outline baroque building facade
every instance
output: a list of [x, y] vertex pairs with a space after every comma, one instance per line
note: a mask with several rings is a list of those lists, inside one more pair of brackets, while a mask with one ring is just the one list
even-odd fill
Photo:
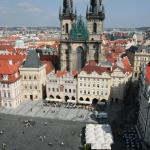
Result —
[[89, 9], [87, 6], [86, 19], [86, 24], [83, 20], [81, 16], [77, 17], [77, 13], [78, 12], [74, 11], [73, 5], [73, 1], [71, 0], [64, 0], [63, 3], [63, 10], [60, 9], [60, 13], [59, 15], [61, 26], [61, 37], [59, 53], [60, 57], [60, 69], [63, 70], [71, 71], [76, 70], [81, 71], [81, 70], [87, 62], [91, 60], [96, 60], [94, 61], [99, 62], [102, 58], [103, 52], [101, 52], [101, 35], [103, 32], [103, 22], [105, 18], [104, 7], [101, 0], [91, 0]]

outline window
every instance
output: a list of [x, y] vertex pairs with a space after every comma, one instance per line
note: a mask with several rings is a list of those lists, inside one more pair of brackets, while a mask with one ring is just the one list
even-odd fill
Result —
[[8, 93], [8, 97], [10, 98], [10, 93]]
[[30, 86], [30, 89], [32, 89], [32, 86]]
[[38, 79], [36, 78], [38, 77], [34, 76], [34, 80]]
[[3, 75], [3, 80], [8, 80], [8, 75]]
[[29, 76], [30, 81], [31, 80], [31, 76]]
[[66, 94], [67, 93], [67, 89], [65, 89]]
[[35, 89], [37, 89], [37, 86], [35, 86]]
[[74, 93], [77, 91], [74, 89], [73, 92]]
[[6, 92], [4, 92], [4, 97], [6, 97]]
[[55, 91], [54, 87], [53, 90], [52, 88], [53, 92]]
[[71, 89], [69, 89], [69, 93], [71, 93]]
[[52, 91], [50, 90], [52, 89], [48, 88], [49, 91]]
[[80, 83], [80, 86], [82, 86], [82, 83]]
[[27, 95], [25, 95], [25, 98], [27, 98]]
[[95, 22], [93, 25], [93, 33], [97, 33], [97, 24]]
[[26, 76], [24, 76], [24, 80], [26, 80]]
[[57, 87], [57, 92], [59, 92], [59, 89]]
[[69, 27], [68, 23], [66, 23], [65, 28], [66, 33], [68, 34], [69, 32]]

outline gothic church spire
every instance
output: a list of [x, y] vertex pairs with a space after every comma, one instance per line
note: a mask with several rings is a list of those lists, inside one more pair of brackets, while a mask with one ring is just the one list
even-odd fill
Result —
[[61, 12], [60, 10], [60, 16], [59, 14], [60, 18], [64, 19], [67, 18], [69, 19], [70, 16], [70, 19], [75, 17], [75, 15], [73, 7], [73, 0], [63, 0], [63, 8]]

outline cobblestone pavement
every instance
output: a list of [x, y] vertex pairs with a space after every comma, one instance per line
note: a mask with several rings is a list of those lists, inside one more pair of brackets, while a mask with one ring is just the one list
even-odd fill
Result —
[[92, 118], [93, 114], [94, 113], [90, 111], [85, 109], [81, 109], [77, 108], [73, 109], [61, 107], [53, 107], [51, 106], [47, 107], [43, 106], [43, 105], [42, 101], [27, 101], [23, 103], [20, 106], [15, 109], [7, 109], [1, 108], [0, 111], [1, 114], [6, 114], [22, 116], [36, 117], [45, 118], [60, 120], [76, 121], [85, 122], [96, 123], [96, 121]]
[[[0, 150], [81, 150], [82, 146], [81, 138], [82, 134], [82, 128], [86, 126], [86, 122], [78, 122], [68, 121], [58, 120], [43, 118], [36, 118], [19, 116], [4, 114], [0, 114]], [[27, 120], [31, 120], [35, 122], [36, 123], [32, 126], [25, 126], [24, 121], [26, 121]], [[21, 111], [26, 113], [26, 111], [25, 110]], [[17, 113], [16, 111], [14, 114]]]

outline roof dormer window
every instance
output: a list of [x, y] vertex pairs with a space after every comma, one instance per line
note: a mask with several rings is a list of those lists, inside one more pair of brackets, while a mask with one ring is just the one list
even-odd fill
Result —
[[3, 80], [6, 81], [8, 80], [8, 75], [3, 75]]

